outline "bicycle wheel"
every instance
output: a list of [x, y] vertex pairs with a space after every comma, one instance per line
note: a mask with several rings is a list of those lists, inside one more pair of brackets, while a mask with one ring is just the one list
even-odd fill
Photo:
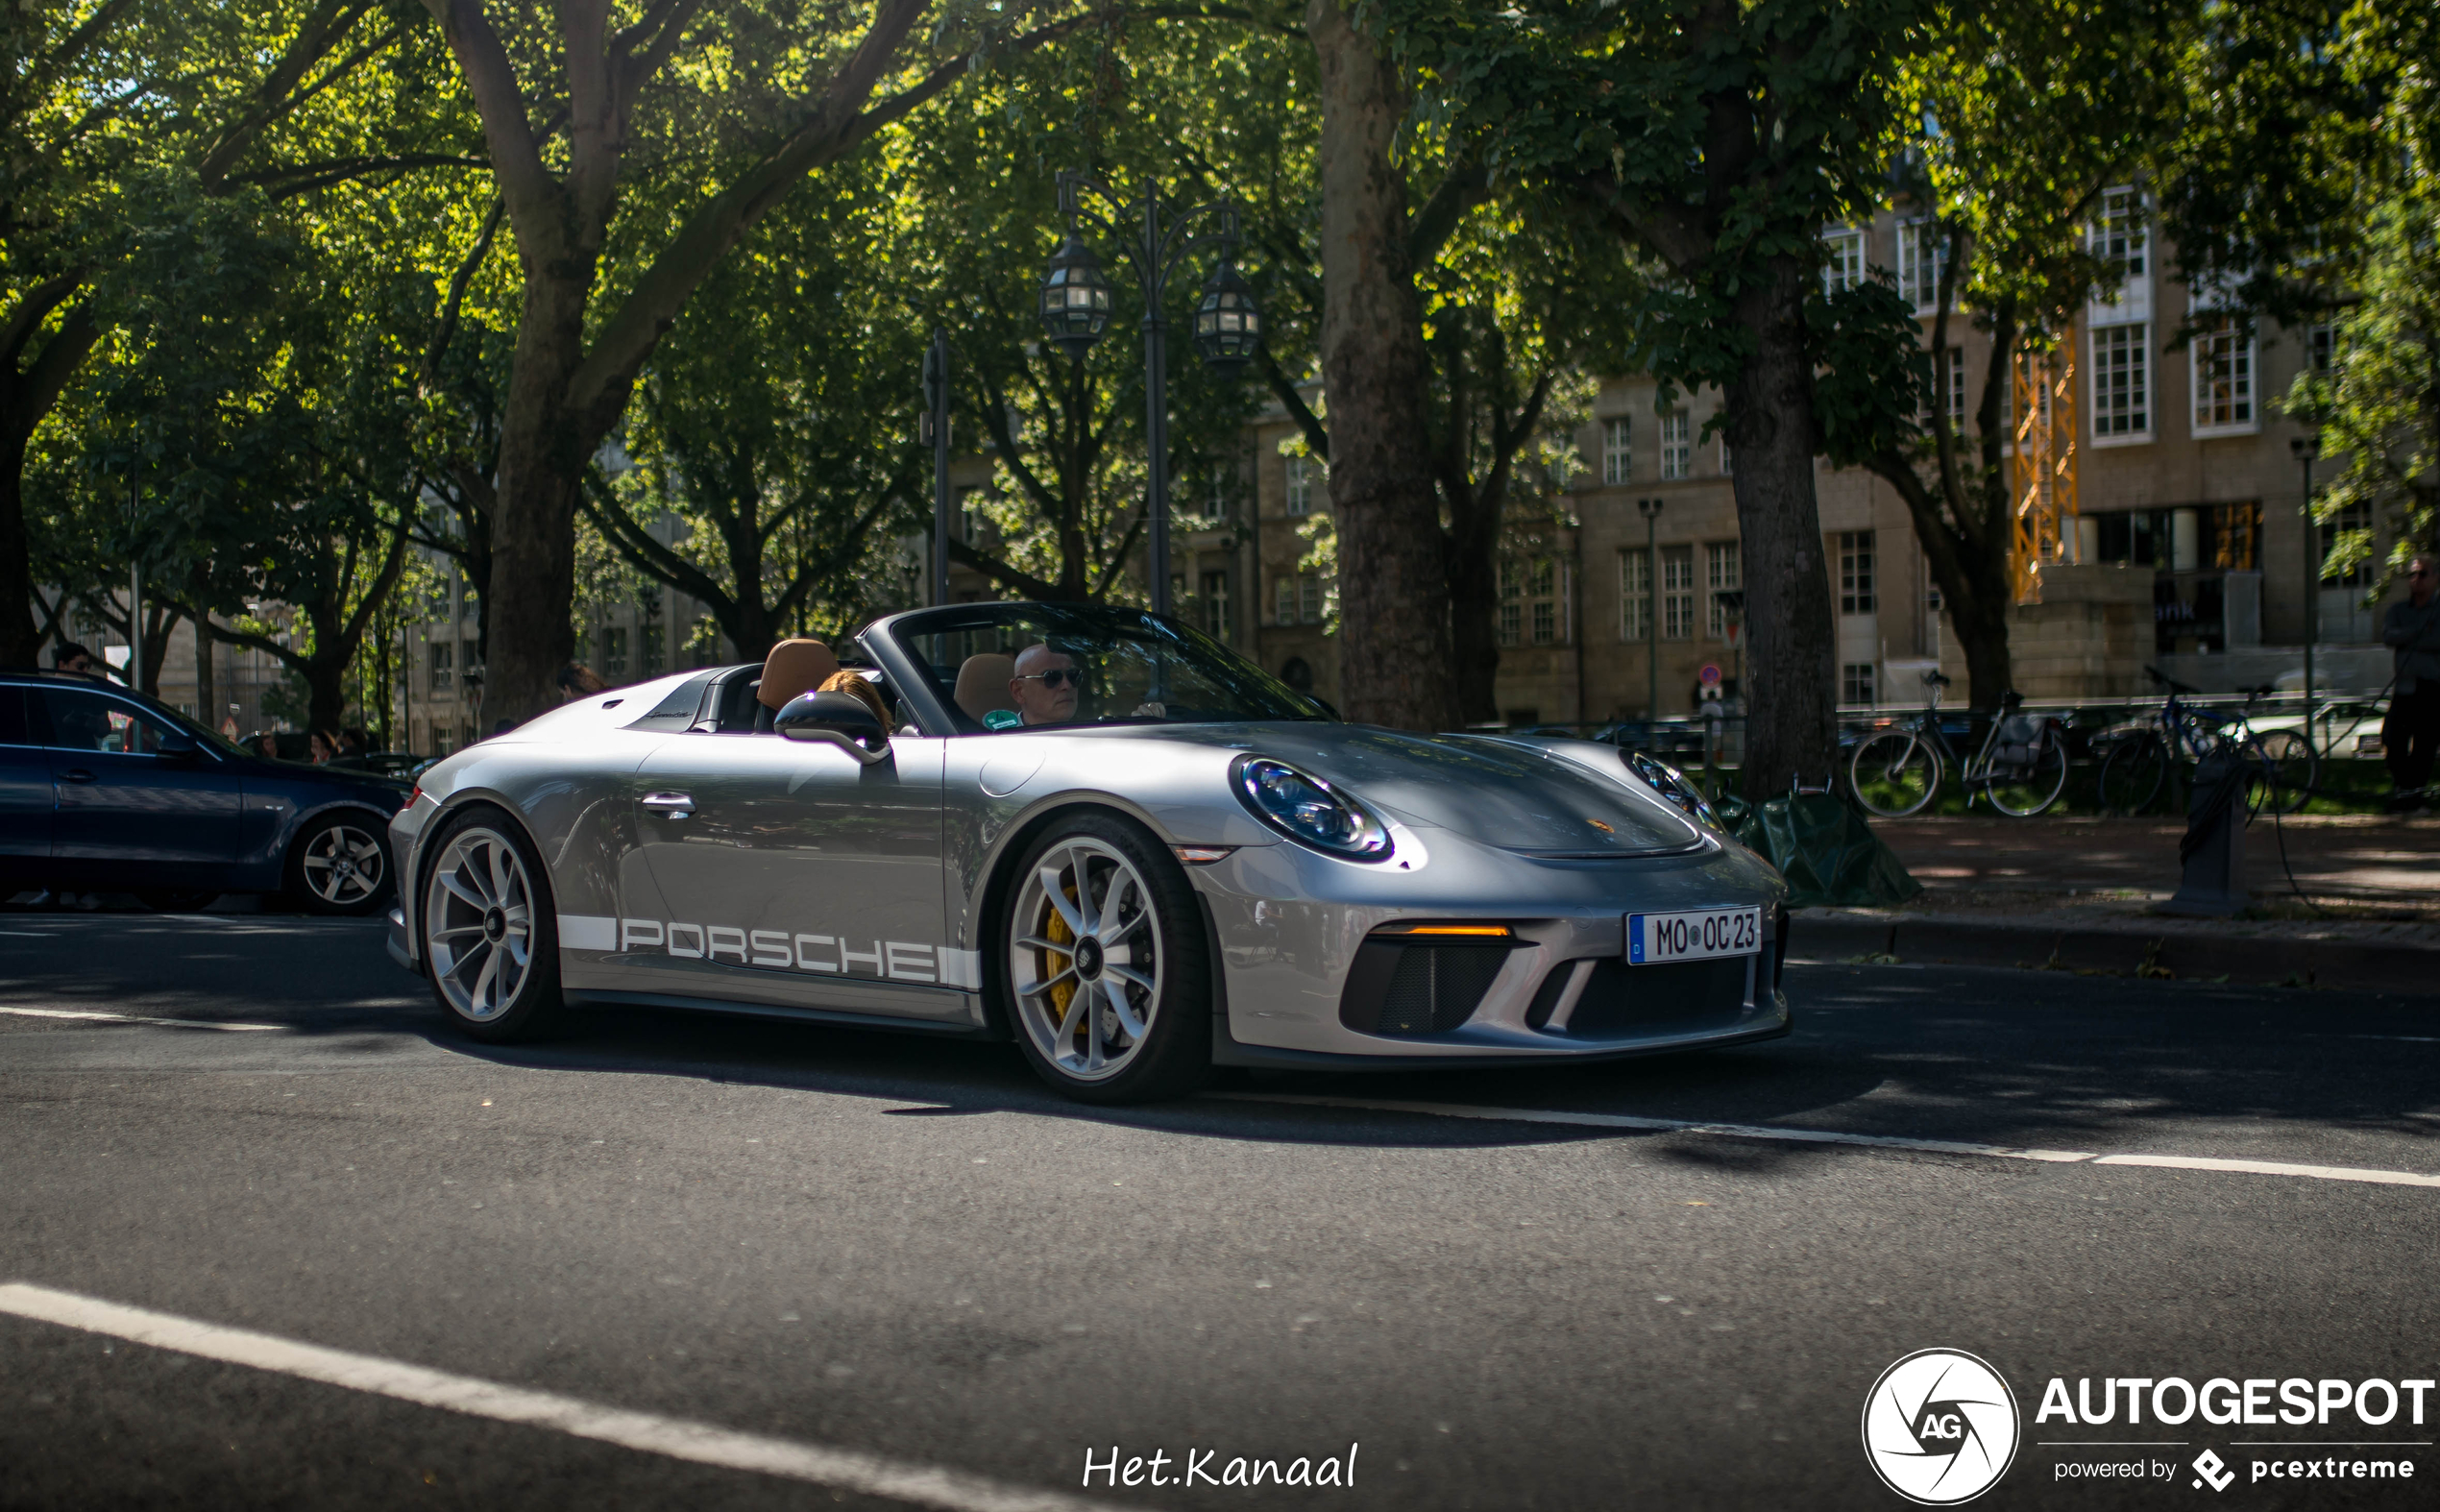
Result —
[[2166, 749], [2158, 735], [2148, 733], [2126, 739], [2113, 747], [2102, 763], [2098, 780], [2100, 803], [2105, 814], [2127, 815], [2138, 814], [2155, 800], [2166, 777], [2168, 763]]
[[1858, 744], [1850, 762], [1850, 783], [1859, 801], [1870, 812], [1883, 817], [1907, 817], [1920, 811], [1930, 803], [1940, 785], [1940, 766], [1937, 751], [1925, 741], [1906, 730], [1884, 730]]
[[2028, 817], [2043, 813], [2060, 799], [2066, 784], [2067, 763], [2063, 741], [2054, 731], [2035, 751], [2031, 761], [1985, 772], [1983, 787], [1994, 809], [2012, 817]]
[[2318, 781], [2319, 758], [2310, 742], [2301, 731], [2274, 730], [2254, 736], [2249, 755], [2257, 751], [2265, 775], [2251, 799], [2256, 812], [2266, 805], [2278, 814], [2294, 814], [2305, 806]]

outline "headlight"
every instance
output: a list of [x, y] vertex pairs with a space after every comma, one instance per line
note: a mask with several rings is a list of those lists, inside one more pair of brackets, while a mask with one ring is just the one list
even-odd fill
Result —
[[1238, 759], [1234, 774], [1240, 795], [1260, 818], [1293, 839], [1335, 856], [1357, 861], [1381, 861], [1390, 855], [1394, 844], [1384, 825], [1351, 795], [1332, 790], [1329, 784], [1273, 759], [1251, 757]]
[[1643, 751], [1622, 748], [1622, 762], [1633, 775], [1644, 781], [1690, 817], [1716, 829], [1722, 828], [1717, 815], [1699, 792], [1679, 769]]

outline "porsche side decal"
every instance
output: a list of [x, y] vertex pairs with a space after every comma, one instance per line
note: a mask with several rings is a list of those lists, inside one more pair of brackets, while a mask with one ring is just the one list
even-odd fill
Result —
[[740, 928], [671, 920], [558, 915], [561, 948], [723, 961], [738, 965], [927, 984], [972, 989], [981, 988], [981, 953], [922, 942], [861, 940], [820, 934]]

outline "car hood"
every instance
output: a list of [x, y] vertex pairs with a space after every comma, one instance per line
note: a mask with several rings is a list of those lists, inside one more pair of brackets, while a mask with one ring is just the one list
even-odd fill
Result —
[[1682, 853], [1703, 845], [1702, 832], [1671, 805], [1644, 792], [1621, 767], [1616, 776], [1536, 745], [1466, 735], [1423, 736], [1370, 726], [1300, 722], [1158, 728], [1159, 737], [1267, 755], [1305, 770], [1402, 822], [1443, 830], [1507, 851], [1549, 857], [1618, 858]]

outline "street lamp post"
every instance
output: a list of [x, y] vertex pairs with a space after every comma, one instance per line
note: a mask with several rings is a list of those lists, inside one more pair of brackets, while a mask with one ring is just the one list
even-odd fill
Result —
[[2318, 630], [2318, 597], [2323, 566], [2318, 548], [2313, 512], [2313, 467], [2318, 449], [2316, 437], [2299, 437], [2291, 440], [2291, 451], [2302, 464], [2303, 489], [2300, 509], [2304, 538], [2305, 587], [2304, 611], [2304, 675], [2305, 727], [2307, 744], [2318, 749], [2314, 742], [2314, 644]]
[[1655, 732], [1658, 717], [1658, 644], [1660, 632], [1661, 592], [1660, 565], [1657, 555], [1657, 521], [1665, 505], [1664, 499], [1649, 498], [1637, 500], [1637, 506], [1647, 524], [1647, 743], [1656, 740]]
[[945, 331], [936, 329], [923, 362], [923, 381], [927, 404], [924, 416], [924, 439], [932, 445], [934, 459], [935, 522], [930, 554], [931, 597], [934, 607], [948, 604], [948, 548], [951, 511], [950, 502], [949, 347]]
[[[1117, 241], [1142, 283], [1146, 410], [1148, 552], [1154, 612], [1170, 613], [1165, 298], [1169, 278], [1188, 255], [1207, 244], [1220, 247], [1220, 261], [1205, 287], [1194, 317], [1192, 338], [1206, 364], [1226, 377], [1239, 372], [1260, 344], [1261, 315], [1251, 289], [1232, 263], [1239, 240], [1234, 207], [1220, 202], [1180, 210], [1165, 205], [1149, 180], [1135, 204], [1089, 175], [1069, 171], [1059, 174], [1060, 207], [1066, 232], [1040, 287], [1040, 314], [1050, 339], [1079, 364], [1109, 325], [1111, 293], [1098, 257], [1077, 232], [1082, 220]], [[1112, 209], [1109, 216], [1085, 208], [1082, 196], [1088, 190]], [[1218, 224], [1215, 232], [1189, 235], [1192, 226], [1207, 218]]]

